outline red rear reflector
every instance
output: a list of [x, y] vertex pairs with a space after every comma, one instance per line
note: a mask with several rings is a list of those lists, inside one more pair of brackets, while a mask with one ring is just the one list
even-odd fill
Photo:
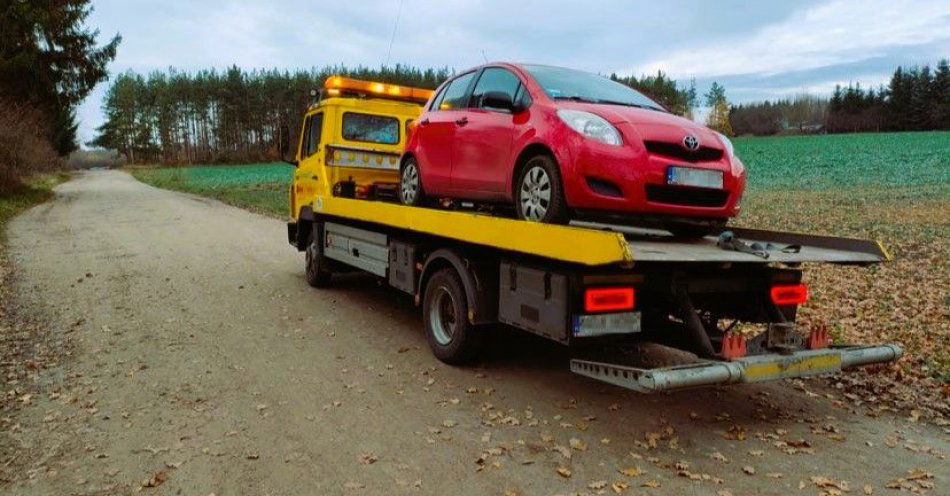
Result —
[[818, 349], [827, 348], [830, 342], [830, 337], [827, 328], [822, 327], [812, 330], [809, 335], [807, 343], [807, 347], [810, 349]]
[[787, 285], [775, 286], [771, 288], [771, 298], [774, 304], [781, 306], [786, 305], [797, 305], [805, 303], [808, 299], [808, 290], [806, 285], [801, 284], [795, 285]]
[[745, 338], [742, 335], [733, 333], [727, 333], [723, 335], [722, 344], [721, 355], [723, 359], [730, 360], [743, 357], [747, 354], [747, 347]]
[[601, 312], [630, 310], [634, 308], [635, 304], [635, 292], [633, 287], [624, 287], [622, 288], [589, 288], [585, 290], [585, 304], [584, 308], [586, 312]]

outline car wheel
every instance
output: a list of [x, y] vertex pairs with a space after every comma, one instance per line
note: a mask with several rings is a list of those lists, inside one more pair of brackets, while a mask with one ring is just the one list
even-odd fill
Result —
[[422, 206], [425, 202], [425, 195], [423, 190], [417, 161], [413, 158], [408, 158], [403, 166], [400, 178], [400, 202], [405, 205], [414, 206]]
[[312, 287], [325, 287], [329, 285], [332, 277], [332, 272], [329, 270], [327, 261], [322, 252], [320, 242], [319, 230], [321, 226], [314, 224], [311, 229], [309, 240], [305, 252], [305, 259], [306, 277], [308, 284]]
[[438, 271], [430, 278], [426, 286], [423, 301], [423, 315], [427, 340], [434, 355], [441, 361], [451, 364], [461, 364], [469, 362], [475, 357], [480, 349], [483, 333], [468, 321], [468, 307], [463, 285], [457, 273], [450, 267]]
[[519, 218], [524, 220], [551, 223], [563, 224], [569, 221], [569, 212], [563, 192], [558, 165], [550, 157], [543, 155], [532, 157], [525, 165], [519, 177], [515, 193], [516, 209]]

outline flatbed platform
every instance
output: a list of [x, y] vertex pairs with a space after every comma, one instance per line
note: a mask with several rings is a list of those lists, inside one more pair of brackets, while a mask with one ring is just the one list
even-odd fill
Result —
[[577, 222], [567, 226], [535, 223], [469, 212], [412, 207], [386, 202], [319, 196], [313, 205], [315, 215], [336, 217], [525, 254], [565, 262], [591, 266], [612, 265], [631, 266], [635, 263], [677, 263], [681, 262], [732, 263], [773, 263], [794, 264], [808, 262], [843, 264], [871, 264], [889, 260], [890, 256], [878, 241], [737, 228], [727, 228], [747, 244], [771, 245], [767, 257], [719, 248], [716, 237], [688, 240], [673, 237], [665, 232], [617, 225]]

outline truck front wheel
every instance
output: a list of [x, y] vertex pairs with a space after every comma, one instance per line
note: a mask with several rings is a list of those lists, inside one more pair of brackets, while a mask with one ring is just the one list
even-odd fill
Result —
[[469, 362], [477, 356], [483, 335], [468, 320], [468, 306], [463, 285], [457, 273], [450, 267], [438, 271], [430, 278], [426, 286], [423, 301], [423, 315], [427, 339], [434, 355], [443, 362], [451, 364], [461, 364]]
[[313, 287], [326, 287], [330, 282], [332, 275], [331, 271], [327, 268], [327, 261], [322, 252], [320, 234], [321, 228], [318, 224], [314, 224], [311, 229], [309, 238], [305, 253], [306, 276], [308, 284]]

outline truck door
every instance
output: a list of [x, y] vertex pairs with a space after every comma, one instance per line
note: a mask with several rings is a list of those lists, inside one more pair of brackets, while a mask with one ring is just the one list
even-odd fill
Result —
[[506, 198], [506, 186], [510, 165], [511, 148], [514, 134], [514, 116], [510, 110], [490, 108], [482, 104], [482, 96], [488, 92], [504, 92], [514, 101], [517, 90], [521, 83], [518, 77], [509, 70], [498, 67], [489, 67], [483, 70], [474, 87], [468, 108], [464, 114], [465, 122], [456, 128], [455, 144], [452, 163], [452, 190], [464, 192], [468, 198], [501, 199]]
[[321, 143], [324, 120], [322, 111], [307, 116], [304, 125], [300, 143], [298, 166], [294, 178], [296, 207], [298, 213], [301, 206], [311, 204], [318, 192], [320, 181], [326, 178], [319, 177], [323, 170], [323, 156]]
[[417, 147], [417, 158], [422, 176], [423, 185], [427, 193], [436, 195], [446, 193], [451, 187], [451, 174], [453, 151], [456, 135], [456, 130], [464, 115], [470, 87], [475, 75], [475, 71], [462, 75], [449, 82], [440, 94], [436, 98], [429, 109], [419, 120], [415, 130], [418, 142], [421, 146]]

